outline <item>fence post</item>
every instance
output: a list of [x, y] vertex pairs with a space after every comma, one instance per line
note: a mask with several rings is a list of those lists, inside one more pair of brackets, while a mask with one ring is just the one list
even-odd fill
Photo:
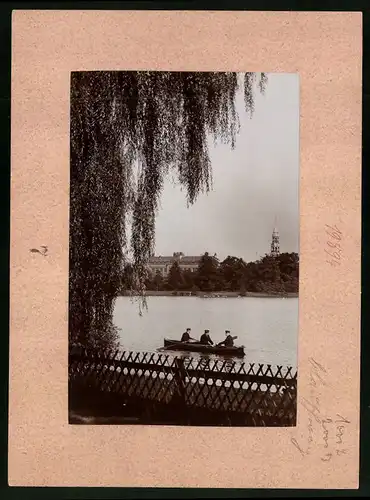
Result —
[[175, 377], [177, 386], [179, 389], [179, 393], [184, 401], [185, 404], [185, 380], [186, 374], [184, 366], [184, 361], [183, 359], [175, 358], [175, 362], [176, 368]]

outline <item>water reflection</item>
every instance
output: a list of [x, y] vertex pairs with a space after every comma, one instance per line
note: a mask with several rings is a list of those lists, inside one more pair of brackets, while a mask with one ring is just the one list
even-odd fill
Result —
[[213, 359], [209, 356], [211, 355], [204, 355], [204, 354], [199, 356], [198, 368], [204, 370], [209, 369], [209, 366], [212, 360]]
[[176, 355], [184, 361], [184, 367], [189, 369], [193, 369], [214, 372], [214, 373], [221, 372], [235, 372], [241, 369], [244, 364], [243, 360], [240, 360], [240, 358], [226, 357], [219, 357], [215, 355], [204, 354], [195, 356], [189, 356], [188, 354]]

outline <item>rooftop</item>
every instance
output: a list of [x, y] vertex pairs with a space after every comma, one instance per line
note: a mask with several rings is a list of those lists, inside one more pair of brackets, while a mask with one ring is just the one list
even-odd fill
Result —
[[172, 263], [177, 260], [178, 261], [185, 264], [199, 263], [200, 259], [201, 261], [201, 256], [186, 256], [182, 254], [181, 255], [177, 254], [170, 256], [154, 256], [149, 259], [149, 264], [161, 264]]

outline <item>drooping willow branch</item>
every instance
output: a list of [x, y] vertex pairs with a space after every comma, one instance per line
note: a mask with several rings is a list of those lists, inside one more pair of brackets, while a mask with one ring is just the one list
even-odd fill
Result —
[[[212, 178], [208, 147], [209, 137], [234, 146], [239, 124], [235, 103], [240, 80], [237, 73], [145, 72], [74, 72], [71, 77], [71, 114], [70, 231], [70, 291], [69, 324], [70, 340], [93, 346], [112, 347], [116, 339], [112, 318], [114, 301], [120, 287], [122, 272], [128, 250], [133, 254], [134, 288], [140, 292], [144, 291], [146, 263], [154, 248], [156, 214], [165, 176], [169, 171], [177, 173], [178, 182], [186, 189], [188, 203], [193, 204], [199, 194], [210, 189]], [[252, 114], [254, 109], [254, 93], [256, 84], [263, 93], [267, 81], [266, 74], [245, 73], [243, 81], [246, 112]], [[132, 215], [132, 231], [129, 240], [127, 232], [127, 219]]]

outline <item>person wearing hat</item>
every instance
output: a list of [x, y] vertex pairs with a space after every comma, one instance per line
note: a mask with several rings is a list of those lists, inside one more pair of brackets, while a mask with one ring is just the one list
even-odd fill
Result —
[[225, 330], [225, 334], [226, 336], [225, 340], [219, 343], [218, 346], [233, 347], [234, 345], [234, 339], [238, 338], [236, 337], [231, 336], [230, 332], [229, 330]]
[[192, 340], [194, 341], [196, 339], [194, 339], [190, 336], [191, 328], [187, 328], [185, 332], [183, 333], [181, 338], [181, 342], [188, 342]]
[[200, 343], [207, 345], [213, 345], [214, 343], [210, 337], [208, 328], [207, 328], [201, 336], [200, 339]]

